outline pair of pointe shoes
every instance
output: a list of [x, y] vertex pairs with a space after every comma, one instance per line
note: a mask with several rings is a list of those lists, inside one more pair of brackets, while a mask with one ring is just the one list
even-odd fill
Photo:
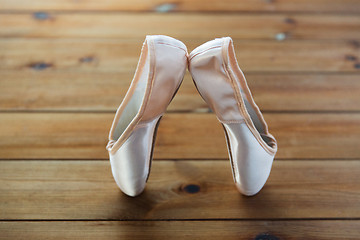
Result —
[[143, 191], [149, 176], [157, 127], [164, 112], [179, 88], [186, 70], [188, 67], [199, 93], [216, 115], [224, 129], [235, 184], [241, 193], [248, 196], [254, 195], [261, 190], [268, 178], [277, 148], [276, 140], [268, 131], [267, 125], [259, 109], [253, 99], [243, 74], [237, 63], [232, 40], [230, 37], [220, 38], [210, 41], [198, 47], [188, 55], [186, 46], [182, 42], [167, 36], [156, 35], [146, 37], [136, 71], [130, 87], [117, 111], [110, 131], [107, 149], [109, 153], [112, 171], [115, 180], [120, 189], [129, 196], [137, 196]]

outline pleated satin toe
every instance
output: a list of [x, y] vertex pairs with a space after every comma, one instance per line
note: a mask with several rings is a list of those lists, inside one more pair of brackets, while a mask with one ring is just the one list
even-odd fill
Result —
[[109, 141], [106, 147], [109, 153], [112, 172], [114, 179], [121, 190], [126, 194], [130, 196], [137, 196], [144, 190], [150, 171], [154, 143], [158, 125], [161, 118], [180, 85], [187, 67], [187, 51], [186, 47], [182, 42], [167, 36], [155, 35], [157, 36], [147, 36], [143, 45], [140, 57], [134, 77], [130, 86], [122, 102], [117, 110], [109, 135]]
[[244, 76], [238, 65], [235, 54], [232, 39], [228, 36], [210, 41], [196, 48], [189, 56], [189, 68], [195, 84], [200, 94], [216, 115], [223, 126], [226, 138], [233, 176], [236, 186], [241, 193], [248, 196], [254, 195], [260, 191], [268, 179], [271, 169], [274, 157], [277, 151], [277, 143], [274, 137], [269, 133], [267, 125], [258, 107], [255, 103], [248, 87]]

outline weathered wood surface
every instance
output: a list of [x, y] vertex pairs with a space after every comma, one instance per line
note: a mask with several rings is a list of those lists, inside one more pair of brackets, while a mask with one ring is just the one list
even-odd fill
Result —
[[[133, 76], [133, 72], [110, 73], [66, 72], [38, 71], [2, 71], [0, 85], [0, 111], [115, 111], [127, 91]], [[331, 111], [360, 111], [360, 87], [359, 74], [326, 74], [316, 73], [312, 74], [280, 73], [267, 74], [263, 73], [250, 73], [246, 75], [249, 86], [256, 102], [263, 111], [314, 111], [318, 112]], [[169, 112], [192, 112], [207, 111], [208, 107], [196, 90], [189, 73], [187, 73], [180, 89], [168, 108]]]
[[244, 240], [255, 239], [276, 239], [299, 240], [307, 239], [310, 240], [335, 240], [342, 239], [353, 240], [358, 239], [358, 235], [357, 231], [360, 227], [360, 221], [356, 220], [326, 220], [306, 221], [302, 220], [274, 221], [230, 221], [228, 220], [224, 221], [218, 220], [216, 221], [75, 221], [53, 221], [49, 222], [45, 221], [33, 222], [0, 222], [0, 231], [5, 239], [20, 239], [29, 240], [36, 239], [57, 240], [78, 239], [101, 240], [136, 239], [155, 239], [160, 240], [177, 239], [181, 240], [186, 239], [206, 240], [211, 239]]
[[[139, 58], [140, 50], [144, 39], [37, 39], [10, 39], [0, 39], [0, 71], [9, 70], [25, 71], [29, 72], [36, 71], [49, 71], [88, 72], [134, 72]], [[245, 72], [289, 72], [294, 73], [305, 72], [340, 73], [360, 73], [360, 41], [287, 41], [283, 42], [260, 40], [256, 41], [244, 40], [234, 40], [235, 49], [240, 66]], [[183, 40], [190, 51], [208, 40], [189, 40]]]
[[190, 38], [210, 38], [228, 36], [239, 39], [343, 39], [354, 40], [360, 38], [360, 15], [322, 15], [302, 14], [298, 15], [280, 14], [244, 14], [240, 15], [230, 14], [158, 14], [148, 13], [144, 14], [118, 13], [94, 14], [52, 13], [0, 14], [0, 37], [62, 37], [125, 38], [142, 38], [146, 35], [161, 34], [168, 35], [179, 39]]
[[[74, 158], [87, 159], [108, 158], [105, 148], [110, 127], [115, 113], [1, 113], [0, 118], [0, 159], [32, 159], [36, 158], [55, 159], [70, 159]], [[345, 114], [331, 113], [326, 114], [310, 113], [269, 113], [264, 115], [270, 127], [270, 132], [274, 134], [278, 141], [279, 147], [277, 158], [309, 159], [330, 159], [347, 158], [356, 159], [360, 158], [359, 144], [360, 132], [360, 114], [354, 113]], [[213, 114], [175, 113], [169, 113], [164, 116], [160, 124], [153, 157], [163, 159], [220, 158], [224, 159], [228, 157], [223, 130]]]
[[360, 184], [358, 180], [358, 174], [360, 170], [360, 161], [348, 161], [344, 160], [334, 161], [296, 161], [275, 161], [269, 180], [263, 190], [257, 195], [253, 197], [245, 197], [238, 192], [233, 182], [229, 162], [225, 161], [154, 161], [151, 174], [145, 192], [137, 198], [128, 197], [119, 191], [113, 179], [108, 161], [0, 161], [0, 206], [2, 210], [0, 214], [0, 219], [66, 219], [70, 220], [81, 219], [113, 220], [136, 219], [276, 219], [292, 218], [297, 219], [305, 218], [309, 219], [326, 218], [360, 218]]
[[137, 11], [146, 12], [150, 11], [161, 12], [187, 11], [206, 12], [220, 12], [224, 11], [229, 12], [300, 12], [327, 13], [327, 12], [346, 13], [360, 13], [360, 3], [356, 0], [278, 0], [274, 1], [248, 0], [236, 1], [238, 0], [225, 0], [221, 1], [211, 0], [170, 0], [165, 2], [161, 0], [144, 0], [122, 1], [112, 0], [100, 1], [92, 0], [72, 1], [54, 0], [50, 1], [44, 0], [34, 0], [30, 2], [23, 0], [0, 0], [0, 10], [7, 11], [45, 11], [49, 10], [64, 11], [70, 10], [71, 11]]

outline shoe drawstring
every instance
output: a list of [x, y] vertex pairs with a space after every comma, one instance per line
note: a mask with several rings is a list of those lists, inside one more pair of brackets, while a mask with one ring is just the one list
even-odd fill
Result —
[[115, 144], [115, 140], [109, 140], [109, 141], [106, 147], [106, 148], [109, 152], [110, 150], [113, 146]]

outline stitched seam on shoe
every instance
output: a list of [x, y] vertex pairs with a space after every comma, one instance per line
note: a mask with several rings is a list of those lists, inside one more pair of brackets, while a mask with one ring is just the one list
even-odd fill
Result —
[[144, 127], [149, 123], [155, 120], [156, 119], [160, 118], [161, 116], [162, 118], [163, 113], [162, 113], [158, 115], [157, 116], [145, 121], [142, 121], [137, 124], [137, 127]]
[[193, 60], [192, 59], [200, 54], [204, 53], [209, 50], [211, 50], [216, 48], [220, 48], [223, 46], [219, 45], [221, 46], [214, 46], [201, 51], [196, 53], [193, 55], [192, 56], [190, 52], [189, 60]]
[[159, 44], [171, 46], [182, 50], [186, 53], [189, 53], [186, 51], [188, 50], [181, 47], [167, 43], [163, 42], [156, 42], [156, 44]]
[[[226, 62], [224, 61], [223, 60], [222, 67], [223, 67], [225, 72], [227, 76], [230, 80], [230, 84], [235, 94], [236, 101], [238, 108], [242, 114], [242, 117], [244, 117], [243, 121], [244, 120], [246, 122], [245, 116], [242, 110], [242, 107], [241, 107], [244, 103], [238, 90], [234, 83], [234, 79], [230, 76], [227, 66]], [[222, 56], [224, 60], [223, 48], [224, 49], [223, 47], [222, 52]], [[225, 44], [225, 41], [222, 43]]]
[[226, 120], [222, 120], [217, 117], [219, 122], [220, 122], [224, 124], [230, 124], [237, 123], [242, 124], [240, 123], [245, 123], [245, 120], [244, 119], [238, 120], [228, 120], [224, 121]]

